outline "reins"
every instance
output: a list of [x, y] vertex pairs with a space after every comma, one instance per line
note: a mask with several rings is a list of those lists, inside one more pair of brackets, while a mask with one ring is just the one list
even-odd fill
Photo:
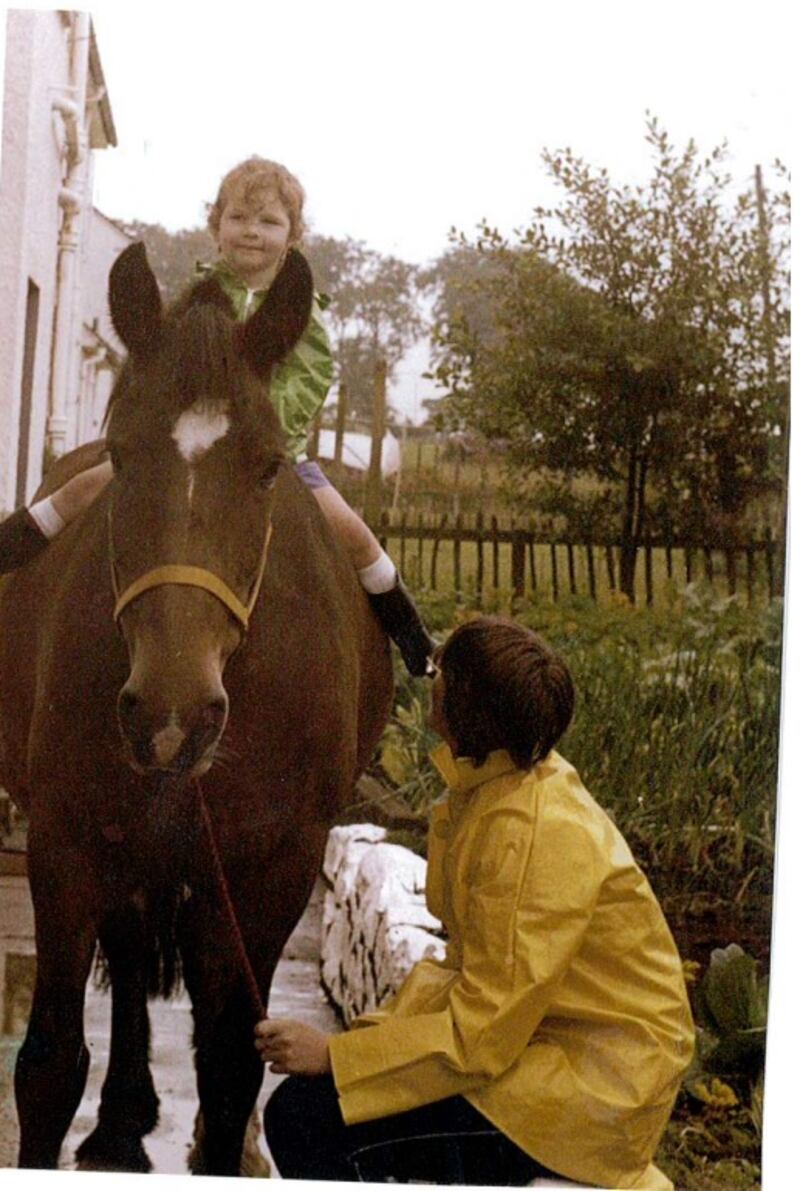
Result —
[[211, 856], [212, 869], [218, 892], [232, 932], [234, 950], [244, 979], [249, 1000], [257, 1021], [266, 1017], [266, 1010], [255, 974], [247, 952], [235, 908], [233, 904], [224, 870], [219, 853], [209, 813], [199, 782], [195, 780], [195, 789], [199, 800], [201, 819], [207, 838]]

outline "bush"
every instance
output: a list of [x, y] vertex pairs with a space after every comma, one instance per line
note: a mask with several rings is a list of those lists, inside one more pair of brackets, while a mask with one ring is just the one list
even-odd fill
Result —
[[[702, 902], [703, 896], [747, 912], [749, 898], [767, 899], [771, 886], [778, 757], [782, 604], [775, 600], [767, 610], [750, 611], [738, 598], [719, 599], [691, 586], [665, 610], [634, 609], [624, 598], [605, 608], [580, 598], [558, 604], [529, 600], [517, 607], [515, 618], [540, 632], [567, 659], [579, 694], [574, 721], [559, 748], [578, 770], [589, 789], [619, 825], [663, 901]], [[415, 808], [425, 808], [442, 793], [441, 782], [425, 756], [435, 739], [426, 726], [429, 684], [399, 675], [396, 713], [383, 741], [389, 774]], [[477, 614], [447, 598], [422, 596], [420, 602], [431, 629], [442, 638], [456, 621]]]

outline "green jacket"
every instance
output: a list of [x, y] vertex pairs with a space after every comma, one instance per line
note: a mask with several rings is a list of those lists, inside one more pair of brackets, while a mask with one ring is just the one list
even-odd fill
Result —
[[[278, 368], [271, 381], [270, 398], [287, 437], [287, 455], [294, 461], [305, 454], [310, 425], [324, 403], [333, 379], [333, 361], [328, 336], [320, 314], [329, 305], [325, 295], [315, 295], [311, 316], [303, 336], [290, 354]], [[231, 301], [238, 320], [243, 321], [257, 310], [265, 298], [267, 290], [251, 291], [240, 277], [223, 260], [211, 265], [198, 264], [198, 273], [215, 278]]]

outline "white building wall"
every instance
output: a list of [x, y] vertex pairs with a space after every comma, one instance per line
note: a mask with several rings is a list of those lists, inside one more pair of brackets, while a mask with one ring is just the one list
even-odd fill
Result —
[[[68, 26], [59, 14], [15, 10], [8, 13], [2, 155], [0, 174], [0, 417], [2, 424], [0, 455], [0, 504], [8, 510], [14, 506], [20, 435], [20, 405], [26, 306], [29, 278], [39, 289], [39, 307], [34, 366], [31, 422], [27, 460], [29, 493], [40, 475], [48, 395], [56, 273], [56, 248], [60, 215], [57, 198], [63, 174], [51, 100], [56, 90], [69, 86]], [[47, 71], [39, 67], [46, 60]]]
[[[87, 370], [81, 347], [95, 318], [105, 311], [105, 286], [85, 285], [82, 275], [94, 260], [92, 244], [109, 252], [109, 234], [94, 234], [96, 217], [91, 204], [92, 149], [115, 143], [107, 99], [102, 110], [91, 98], [103, 74], [92, 42], [93, 66], [89, 68], [91, 26], [88, 18], [74, 12], [11, 10], [7, 14], [0, 194], [0, 513], [10, 511], [20, 499], [28, 500], [41, 478], [49, 427], [52, 445], [60, 452], [83, 439], [81, 417], [88, 407], [80, 385], [97, 381], [94, 368]], [[80, 203], [71, 240], [78, 245], [69, 262], [69, 284], [58, 291], [59, 239], [63, 216], [58, 196], [68, 175], [67, 119], [52, 106], [59, 99], [76, 103], [82, 158], [69, 181]], [[27, 452], [21, 449], [22, 380], [29, 281], [38, 286], [39, 298]], [[116, 228], [111, 260], [126, 239]], [[53, 381], [53, 359], [62, 361]], [[107, 275], [110, 260], [106, 257], [101, 266]], [[60, 301], [62, 318], [54, 319]], [[79, 52], [70, 56], [74, 39]], [[87, 429], [94, 421], [86, 414]]]

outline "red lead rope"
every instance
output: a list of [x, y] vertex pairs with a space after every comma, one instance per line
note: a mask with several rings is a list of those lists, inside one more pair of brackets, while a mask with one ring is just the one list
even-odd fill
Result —
[[249, 959], [217, 847], [214, 833], [207, 806], [198, 782], [195, 782], [204, 828], [207, 836], [215, 880], [220, 897], [231, 928], [233, 943], [240, 968], [244, 978], [250, 1003], [257, 1021], [263, 1020], [267, 1015], [255, 975]]

